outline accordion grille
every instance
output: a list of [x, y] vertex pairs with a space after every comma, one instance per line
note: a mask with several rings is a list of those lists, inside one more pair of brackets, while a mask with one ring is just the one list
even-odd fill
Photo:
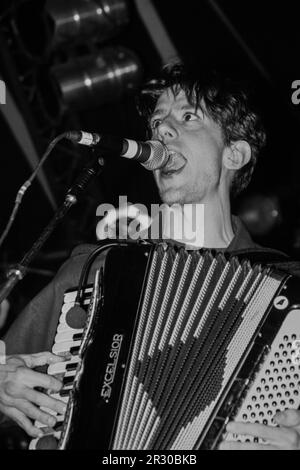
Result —
[[248, 261], [240, 262], [234, 257], [228, 261], [221, 253], [214, 257], [211, 252], [189, 252], [159, 245], [154, 250], [140, 303], [140, 310], [117, 421], [114, 434], [113, 449], [193, 449], [201, 440], [201, 434], [207, 425], [218, 402], [251, 342], [282, 280], [279, 276], [257, 265], [251, 266]]

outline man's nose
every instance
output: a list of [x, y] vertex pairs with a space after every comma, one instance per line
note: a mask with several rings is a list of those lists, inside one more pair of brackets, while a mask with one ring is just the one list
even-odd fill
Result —
[[170, 119], [165, 119], [165, 120], [161, 122], [158, 126], [156, 130], [158, 135], [160, 139], [161, 140], [165, 143], [176, 138], [178, 134], [177, 130], [175, 126], [171, 121]]

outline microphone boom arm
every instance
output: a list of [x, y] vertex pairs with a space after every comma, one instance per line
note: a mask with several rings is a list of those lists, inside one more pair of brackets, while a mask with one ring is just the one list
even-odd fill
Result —
[[93, 178], [101, 173], [104, 165], [104, 160], [102, 157], [98, 157], [91, 166], [84, 168], [75, 182], [67, 192], [64, 202], [57, 210], [49, 223], [42, 232], [40, 236], [18, 264], [6, 273], [7, 280], [0, 286], [0, 304], [9, 294], [20, 280], [24, 278], [27, 273], [29, 265], [34, 259], [44, 244], [55, 229], [58, 224], [65, 216], [71, 207], [77, 203], [78, 199]]

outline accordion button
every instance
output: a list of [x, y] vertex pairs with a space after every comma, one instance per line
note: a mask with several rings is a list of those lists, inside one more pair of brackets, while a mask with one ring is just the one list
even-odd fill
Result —
[[86, 321], [87, 314], [86, 313], [80, 306], [76, 305], [73, 307], [67, 312], [66, 317], [66, 324], [71, 328], [77, 329], [81, 329], [84, 328]]

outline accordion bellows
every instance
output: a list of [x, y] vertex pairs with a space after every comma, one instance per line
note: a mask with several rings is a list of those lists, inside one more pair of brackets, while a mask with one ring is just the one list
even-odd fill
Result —
[[[59, 448], [140, 449], [186, 450], [202, 448], [215, 449], [221, 439], [255, 439], [223, 434], [227, 421], [233, 419], [270, 424], [276, 411], [299, 406], [299, 365], [297, 347], [300, 336], [300, 312], [295, 279], [281, 272], [242, 260], [209, 251], [189, 251], [162, 243], [153, 246], [148, 245], [111, 248], [106, 256], [104, 274], [98, 288], [98, 302], [90, 302], [87, 325], [83, 332], [74, 379], [68, 398], [68, 408], [61, 430], [56, 432]], [[73, 306], [71, 301], [67, 310]]]

